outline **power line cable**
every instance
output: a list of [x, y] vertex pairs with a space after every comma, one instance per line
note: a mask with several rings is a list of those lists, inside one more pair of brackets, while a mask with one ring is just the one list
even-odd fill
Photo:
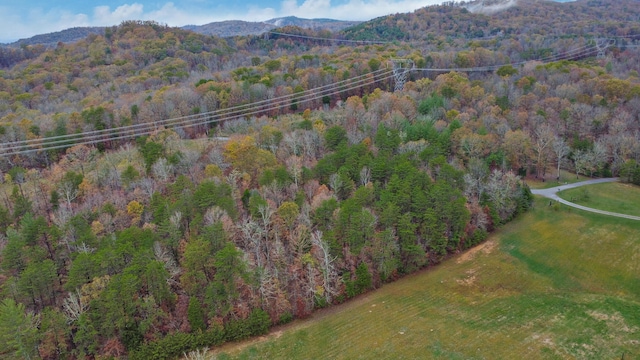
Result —
[[[119, 134], [114, 134], [117, 136], [106, 138], [99, 138], [95, 135], [88, 138], [84, 138], [71, 144], [65, 143], [69, 140], [64, 140], [65, 144], [61, 145], [27, 149], [22, 148], [0, 154], [0, 156], [22, 155], [35, 152], [59, 149], [77, 145], [88, 145], [131, 138], [150, 134], [158, 129], [154, 125], [154, 129], [150, 130], [140, 131], [131, 133], [132, 130], [123, 131]], [[318, 94], [308, 94], [295, 100], [302, 103], [320, 99], [328, 95], [333, 95], [346, 92], [392, 78], [393, 76], [391, 71], [381, 74], [382, 77], [367, 80], [363, 79], [350, 85], [349, 87], [337, 90], [333, 89], [328, 89]], [[213, 119], [209, 118], [196, 123], [184, 122], [173, 124], [167, 124], [174, 128], [184, 128], [209, 124], [233, 119], [238, 117], [238, 114], [223, 118]], [[260, 109], [257, 107], [253, 107], [254, 111], [238, 113], [240, 115], [247, 116], [280, 109], [282, 104], [286, 104], [286, 102], [281, 101], [266, 109]], [[283, 100], [292, 101], [295, 94]], [[61, 141], [48, 143], [45, 145], [52, 145]], [[38, 146], [43, 144], [34, 144]], [[326, 92], [329, 90], [334, 92]]]
[[[378, 74], [385, 77], [376, 81], [381, 81], [393, 77], [392, 70], [381, 69], [377, 71], [305, 91], [297, 94], [290, 94], [275, 98], [199, 114], [161, 120], [156, 122], [136, 124], [127, 126], [91, 131], [77, 134], [69, 134], [37, 139], [32, 139], [1, 144], [0, 149], [4, 150], [0, 156], [7, 156], [54, 149], [64, 148], [79, 144], [90, 144], [131, 138], [152, 133], [161, 127], [183, 128], [224, 121], [240, 116], [244, 116], [277, 110], [284, 104], [294, 100], [302, 103], [312, 101], [328, 95], [332, 95], [364, 86], [371, 83], [359, 84], [364, 79]], [[468, 68], [417, 68], [407, 69], [407, 71], [422, 71], [441, 72], [458, 71], [463, 72], [486, 71], [492, 71], [506, 65], [520, 65], [532, 60], [514, 63]], [[536, 61], [549, 62], [573, 58], [586, 55], [596, 50], [596, 46], [584, 46], [567, 52], [536, 60]], [[348, 83], [352, 86], [347, 90], [335, 91], [335, 87], [342, 86]], [[23, 149], [32, 144], [43, 147], [32, 149]], [[260, 109], [261, 104], [270, 104], [268, 108]], [[81, 138], [83, 142], [68, 143]], [[216, 116], [227, 116], [220, 118], [210, 120]], [[206, 121], [201, 121], [203, 117], [209, 117]], [[320, 95], [312, 95], [320, 90]]]
[[142, 123], [125, 126], [89, 131], [76, 134], [70, 134], [60, 135], [37, 139], [33, 139], [10, 142], [0, 144], [0, 150], [14, 150], [17, 148], [34, 143], [41, 144], [43, 141], [52, 144], [66, 142], [73, 139], [77, 139], [79, 135], [93, 137], [99, 137], [105, 135], [112, 135], [114, 131], [134, 131], [137, 129], [144, 130], [144, 128], [152, 127], [156, 128], [166, 125], [171, 125], [176, 122], [183, 123], [206, 116], [232, 116], [236, 114], [241, 114], [248, 110], [254, 109], [261, 105], [279, 103], [286, 101], [290, 101], [292, 97], [301, 98], [320, 91], [325, 91], [348, 84], [357, 83], [372, 76], [383, 76], [393, 71], [385, 69], [379, 69], [379, 70], [352, 78], [310, 89], [299, 93], [289, 94], [274, 98], [262, 100], [252, 103], [234, 106], [230, 108], [220, 109], [208, 112], [161, 120], [149, 123]]
[[383, 41], [361, 40], [342, 39], [334, 38], [326, 38], [309, 36], [292, 34], [277, 32], [273, 31], [269, 31], [266, 33], [282, 36], [305, 39], [310, 40], [319, 40], [324, 41], [345, 43], [368, 44], [391, 44], [394, 42]]

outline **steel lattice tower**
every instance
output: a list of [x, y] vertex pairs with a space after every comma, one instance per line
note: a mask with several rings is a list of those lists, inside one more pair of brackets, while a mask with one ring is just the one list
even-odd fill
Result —
[[603, 38], [605, 39], [597, 39], [596, 42], [597, 54], [597, 58], [604, 58], [605, 56], [606, 49], [615, 44], [615, 39], [609, 39]]
[[394, 89], [395, 92], [402, 91], [407, 80], [407, 74], [416, 67], [413, 61], [409, 59], [393, 59], [393, 72], [395, 84]]

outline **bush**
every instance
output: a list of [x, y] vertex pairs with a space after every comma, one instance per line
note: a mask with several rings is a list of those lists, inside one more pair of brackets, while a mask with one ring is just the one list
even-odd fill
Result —
[[157, 341], [145, 344], [130, 353], [129, 359], [134, 360], [159, 360], [170, 359], [178, 357], [185, 353], [204, 347], [218, 346], [227, 341], [234, 341], [244, 339], [251, 336], [262, 335], [268, 332], [271, 325], [271, 321], [269, 316], [263, 309], [254, 309], [247, 319], [243, 319], [233, 320], [227, 323], [224, 328], [216, 327], [210, 329], [204, 332], [190, 333], [177, 333], [171, 334]]

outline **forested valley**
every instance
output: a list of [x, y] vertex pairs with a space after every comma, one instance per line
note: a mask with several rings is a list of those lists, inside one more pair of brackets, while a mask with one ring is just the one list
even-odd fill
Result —
[[[409, 14], [389, 15], [338, 33], [286, 27], [269, 36], [222, 38], [201, 35], [152, 22], [128, 21], [72, 44], [4, 49], [0, 53], [0, 314], [0, 357], [11, 359], [170, 359], [189, 351], [265, 333], [272, 326], [308, 316], [315, 310], [342, 302], [408, 274], [433, 265], [484, 240], [487, 234], [529, 209], [533, 197], [521, 178], [557, 179], [561, 169], [588, 176], [617, 176], [640, 185], [640, 1], [581, 0], [570, 3], [527, 1], [492, 15], [473, 14], [460, 5], [430, 6]], [[407, 81], [402, 90], [394, 91], [393, 59], [411, 60], [417, 69], [406, 69]], [[603, 56], [596, 56], [602, 44], [608, 45]]]

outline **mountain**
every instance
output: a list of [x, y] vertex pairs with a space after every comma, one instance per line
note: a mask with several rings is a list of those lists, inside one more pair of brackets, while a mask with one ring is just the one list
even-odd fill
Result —
[[287, 26], [296, 26], [301, 28], [319, 30], [339, 31], [362, 23], [357, 21], [344, 21], [329, 19], [304, 19], [291, 16], [291, 17], [276, 18], [261, 22], [251, 22], [235, 20], [230, 21], [214, 22], [203, 25], [188, 25], [181, 28], [207, 35], [213, 35], [221, 37], [246, 36], [249, 35], [259, 35], [277, 28]]
[[259, 35], [275, 28], [276, 27], [271, 24], [260, 22], [251, 22], [236, 20], [229, 20], [231, 21], [214, 22], [203, 25], [189, 25], [182, 27], [183, 29], [206, 35], [213, 35], [221, 37], [246, 36], [251, 35]]
[[466, 39], [475, 39], [492, 36], [500, 33], [508, 35], [529, 35], [533, 34], [548, 35], [628, 36], [640, 34], [640, 14], [637, 0], [606, 1], [602, 0], [585, 0], [566, 2], [543, 0], [482, 0], [463, 4], [455, 3], [425, 7], [410, 13], [395, 14], [378, 18], [343, 30], [341, 35], [348, 39], [374, 41], [422, 41], [429, 42], [438, 37]]
[[[217, 22], [201, 25], [189, 25], [181, 27], [183, 29], [206, 35], [212, 35], [222, 37], [231, 37], [238, 36], [259, 35], [277, 28], [285, 26], [295, 26], [307, 29], [320, 30], [339, 31], [361, 23], [357, 21], [344, 21], [329, 19], [305, 19], [294, 17], [284, 17], [271, 19], [263, 22], [251, 22], [235, 20]], [[60, 42], [67, 43], [71, 43], [85, 38], [91, 34], [104, 34], [105, 27], [76, 27], [60, 31], [38, 35], [25, 39], [21, 39], [15, 42], [8, 44], [0, 44], [0, 46], [15, 48], [27, 45], [43, 45], [47, 47], [54, 46]]]
[[338, 31], [362, 23], [359, 21], [343, 21], [331, 19], [303, 19], [292, 16], [289, 17], [277, 18], [266, 21], [264, 21], [277, 27], [290, 26], [295, 26], [308, 29], [321, 30]]
[[75, 28], [66, 29], [61, 31], [38, 35], [25, 39], [21, 39], [15, 42], [5, 45], [9, 47], [20, 47], [26, 45], [36, 45], [55, 46], [58, 42], [71, 43], [85, 38], [91, 34], [104, 34], [104, 27], [73, 27]]
[[475, 13], [488, 14], [492, 14], [509, 8], [516, 5], [518, 1], [516, 0], [502, 0], [490, 1], [481, 1], [471, 2], [465, 6], [470, 12]]

